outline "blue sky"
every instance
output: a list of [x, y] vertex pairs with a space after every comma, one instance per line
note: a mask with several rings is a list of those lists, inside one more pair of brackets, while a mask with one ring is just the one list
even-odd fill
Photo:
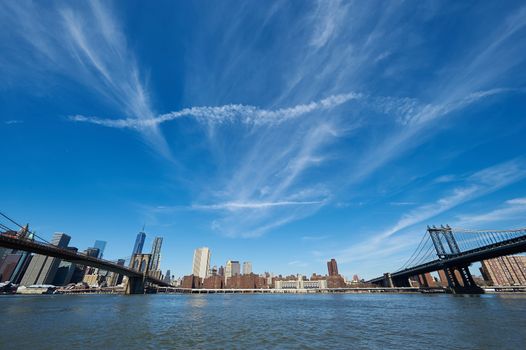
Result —
[[526, 225], [526, 98], [526, 6], [520, 1], [491, 2], [419, 1], [392, 2], [304, 1], [139, 2], [5, 2], [0, 5], [0, 130], [2, 135], [1, 210], [49, 238], [57, 230], [72, 235], [72, 244], [83, 250], [97, 240], [107, 240], [106, 259], [130, 256], [136, 233], [146, 224], [148, 250], [155, 235], [164, 236], [162, 267], [178, 275], [190, 274], [193, 248], [210, 246], [213, 264], [220, 266], [230, 259], [253, 262], [255, 272], [294, 273], [326, 273], [326, 260], [335, 257], [343, 274], [373, 277], [404, 264], [429, 224], [442, 224], [471, 229], [516, 228]]

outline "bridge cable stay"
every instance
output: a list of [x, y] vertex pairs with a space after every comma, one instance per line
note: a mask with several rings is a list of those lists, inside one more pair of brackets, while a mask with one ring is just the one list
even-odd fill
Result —
[[5, 225], [0, 223], [0, 229], [4, 230], [5, 231], [13, 231], [12, 229]]
[[413, 253], [410, 257], [397, 271], [400, 271], [411, 266], [414, 266], [414, 261], [418, 259], [420, 260], [421, 258], [421, 254], [423, 250], [430, 241], [430, 238], [426, 231], [422, 237], [417, 247], [413, 252]]

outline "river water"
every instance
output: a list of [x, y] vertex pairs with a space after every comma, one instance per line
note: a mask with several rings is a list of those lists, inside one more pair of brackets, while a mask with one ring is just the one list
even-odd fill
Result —
[[381, 294], [253, 295], [76, 295], [0, 296], [0, 349], [193, 349], [252, 349], [256, 348], [289, 349], [434, 349], [526, 349], [526, 295], [513, 294], [469, 296], [402, 294], [391, 295]]

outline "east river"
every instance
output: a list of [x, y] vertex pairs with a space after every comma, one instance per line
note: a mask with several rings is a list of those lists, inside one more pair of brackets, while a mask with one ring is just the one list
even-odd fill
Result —
[[250, 295], [215, 295], [56, 295], [34, 296], [0, 296], [0, 349], [231, 349], [266, 349], [439, 349], [526, 349], [526, 295], [510, 294], [470, 296], [405, 294], [388, 295], [384, 294]]

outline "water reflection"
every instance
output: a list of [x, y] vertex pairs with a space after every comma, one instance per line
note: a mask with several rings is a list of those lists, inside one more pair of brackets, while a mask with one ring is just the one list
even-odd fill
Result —
[[440, 347], [450, 349], [521, 349], [526, 342], [526, 295], [487, 295], [472, 297], [445, 295], [267, 295], [201, 295], [88, 296], [0, 297], [1, 314], [6, 326], [0, 327], [0, 349], [34, 348], [36, 344], [44, 344], [48, 348], [84, 349], [89, 348], [185, 348], [340, 348], [367, 349], [371, 348], [412, 349], [435, 348], [439, 340]]

